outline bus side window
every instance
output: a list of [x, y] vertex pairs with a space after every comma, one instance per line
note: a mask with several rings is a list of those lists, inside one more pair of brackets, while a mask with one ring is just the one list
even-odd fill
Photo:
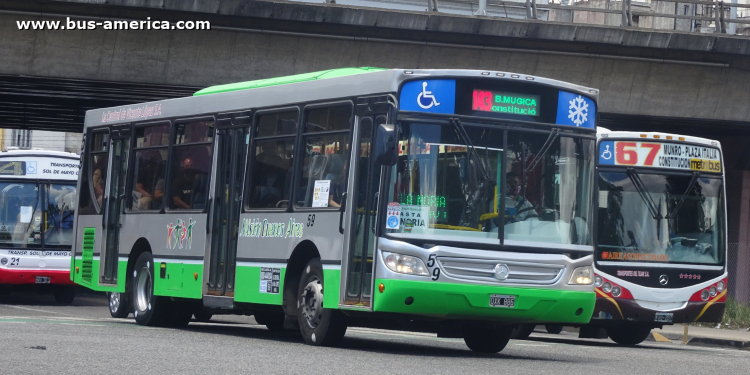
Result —
[[256, 121], [254, 146], [251, 154], [253, 158], [247, 204], [249, 208], [287, 208], [292, 186], [292, 171], [294, 163], [294, 145], [296, 140], [298, 111], [295, 109], [287, 111], [257, 115]]
[[310, 109], [305, 112], [305, 127], [302, 145], [302, 167], [299, 172], [296, 207], [340, 207], [342, 199], [347, 187], [349, 156], [349, 136], [351, 124], [352, 112], [352, 104], [345, 104], [328, 107]]
[[205, 209], [209, 185], [209, 176], [211, 167], [213, 146], [212, 140], [213, 128], [213, 120], [208, 121], [195, 121], [176, 124], [174, 154], [172, 169], [171, 185], [169, 197], [169, 209]]
[[165, 187], [165, 178], [168, 148], [169, 123], [159, 125], [136, 128], [136, 144], [132, 186], [130, 191], [132, 196], [131, 204], [132, 210], [161, 210]]
[[82, 171], [83, 175], [82, 180], [82, 189], [78, 206], [80, 211], [79, 214], [96, 214], [101, 211], [102, 200], [106, 186], [106, 181], [108, 158], [109, 134], [106, 130], [100, 131], [92, 132], [88, 142], [88, 146], [82, 159], [84, 165]]

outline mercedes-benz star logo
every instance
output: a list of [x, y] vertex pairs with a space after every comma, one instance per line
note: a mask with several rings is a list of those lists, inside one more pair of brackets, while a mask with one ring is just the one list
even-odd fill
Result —
[[499, 280], [506, 280], [509, 275], [509, 268], [504, 264], [498, 264], [493, 268], [494, 273], [494, 277]]
[[667, 275], [661, 275], [658, 280], [661, 285], [667, 285], [668, 281], [668, 279]]

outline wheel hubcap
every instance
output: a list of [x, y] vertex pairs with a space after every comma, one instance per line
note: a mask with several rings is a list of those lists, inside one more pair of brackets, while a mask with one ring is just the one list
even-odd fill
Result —
[[150, 303], [152, 291], [152, 283], [150, 273], [148, 267], [143, 267], [138, 273], [137, 277], [136, 286], [136, 292], [137, 296], [136, 301], [138, 310], [144, 312], [148, 310]]
[[114, 293], [110, 293], [109, 302], [110, 310], [113, 312], [117, 312], [119, 309], [121, 301], [121, 298], [120, 293], [116, 292], [112, 292]]
[[302, 307], [302, 314], [309, 327], [314, 329], [320, 324], [322, 316], [323, 289], [320, 280], [316, 277], [312, 277], [304, 288], [300, 297], [300, 304]]

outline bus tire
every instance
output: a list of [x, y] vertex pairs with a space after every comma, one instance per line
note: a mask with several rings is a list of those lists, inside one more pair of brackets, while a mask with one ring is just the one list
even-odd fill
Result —
[[512, 339], [523, 340], [527, 339], [534, 330], [536, 325], [534, 324], [520, 324], [513, 327], [510, 338]]
[[107, 295], [108, 298], [110, 315], [114, 318], [126, 318], [131, 312], [129, 306], [129, 302], [128, 293], [108, 292]]
[[641, 343], [648, 337], [652, 329], [650, 326], [641, 324], [619, 324], [606, 327], [605, 329], [610, 339], [620, 345], [625, 346], [633, 346]]
[[203, 323], [208, 322], [212, 319], [213, 314], [203, 311], [197, 311], [192, 314], [197, 322], [201, 322]]
[[483, 326], [476, 326], [472, 325], [464, 327], [464, 342], [470, 350], [480, 353], [497, 353], [503, 350], [511, 338], [512, 326], [491, 327]]
[[324, 283], [322, 266], [318, 257], [309, 261], [303, 270], [298, 290], [297, 305], [297, 315], [300, 331], [306, 343], [317, 346], [336, 346], [343, 338], [347, 329], [346, 318], [340, 311], [336, 310], [323, 308], [323, 301]]
[[265, 325], [269, 331], [277, 332], [284, 330], [284, 323], [285, 317], [283, 313], [278, 313], [261, 312], [253, 314], [257, 323], [261, 325]]
[[172, 311], [171, 315], [168, 319], [167, 326], [175, 328], [182, 328], [188, 326], [192, 318], [194, 310], [194, 303], [191, 301], [180, 300], [172, 301]]
[[76, 293], [73, 286], [65, 286], [59, 285], [54, 287], [53, 292], [56, 303], [61, 304], [70, 304], [74, 301]]
[[138, 258], [135, 264], [132, 285], [131, 283], [133, 312], [136, 321], [139, 325], [148, 326], [163, 326], [167, 321], [172, 310], [171, 301], [167, 297], [156, 296], [153, 294], [154, 288], [154, 263], [151, 253], [143, 252]]
[[562, 332], [563, 326], [564, 325], [558, 324], [546, 324], [545, 327], [546, 331], [551, 334], [559, 334]]

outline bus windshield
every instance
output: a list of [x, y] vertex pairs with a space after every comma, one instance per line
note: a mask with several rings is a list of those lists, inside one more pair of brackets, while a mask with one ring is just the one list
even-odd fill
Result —
[[69, 184], [38, 184], [34, 182], [0, 182], [0, 246], [16, 248], [70, 248], [72, 244], [75, 198], [75, 185]]
[[717, 265], [723, 263], [723, 188], [721, 178], [696, 174], [662, 174], [630, 171], [619, 172], [600, 172], [599, 177], [599, 200], [597, 261], [611, 261], [702, 264]]
[[[457, 241], [532, 246], [591, 245], [591, 216], [592, 184], [588, 181], [593, 172], [593, 140], [562, 136], [558, 130], [535, 133], [466, 124], [401, 123], [399, 161], [392, 171], [386, 228], [391, 236], [408, 239]], [[501, 231], [498, 225], [504, 225]]]

